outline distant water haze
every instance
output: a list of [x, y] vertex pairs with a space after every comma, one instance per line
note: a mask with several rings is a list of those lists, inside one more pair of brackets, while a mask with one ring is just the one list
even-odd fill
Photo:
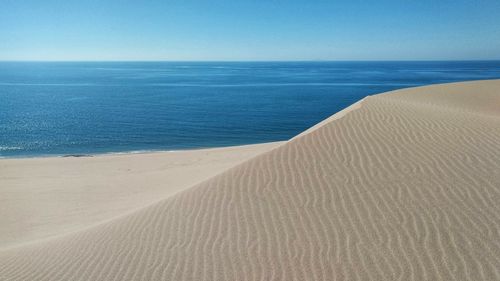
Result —
[[235, 145], [285, 140], [290, 138], [338, 111], [368, 95], [406, 87], [467, 80], [500, 78], [500, 61], [489, 61], [449, 62], [0, 62], [0, 157], [22, 157], [48, 155], [88, 154], [158, 150], [172, 150]]

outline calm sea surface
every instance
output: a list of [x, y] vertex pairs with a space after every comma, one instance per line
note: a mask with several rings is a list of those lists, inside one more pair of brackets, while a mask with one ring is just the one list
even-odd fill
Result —
[[437, 83], [468, 80], [500, 78], [500, 62], [250, 62], [84, 62], [0, 62], [0, 157], [21, 157], [47, 155], [88, 154], [153, 150], [170, 150], [235, 145], [285, 140], [290, 138], [325, 118], [368, 95], [395, 89]]

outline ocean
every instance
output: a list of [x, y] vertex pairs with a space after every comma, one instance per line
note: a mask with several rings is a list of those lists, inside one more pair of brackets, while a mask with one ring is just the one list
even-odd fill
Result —
[[56, 156], [202, 148], [237, 145], [287, 140], [365, 96], [396, 89], [430, 84], [469, 80], [500, 78], [500, 61], [448, 61], [444, 62], [0, 62], [0, 157]]

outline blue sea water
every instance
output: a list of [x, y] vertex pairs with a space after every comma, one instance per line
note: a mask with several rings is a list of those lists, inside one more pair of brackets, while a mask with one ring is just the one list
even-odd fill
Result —
[[290, 138], [311, 126], [366, 96], [395, 89], [429, 84], [468, 80], [500, 78], [500, 61], [475, 61], [471, 62], [0, 62], [0, 157], [23, 157], [49, 155], [88, 154], [153, 150], [170, 150], [235, 145], [285, 140]]

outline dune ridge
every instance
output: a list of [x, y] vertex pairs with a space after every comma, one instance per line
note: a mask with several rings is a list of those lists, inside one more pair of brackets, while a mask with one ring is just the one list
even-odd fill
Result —
[[0, 280], [500, 280], [500, 135], [500, 80], [446, 84], [400, 90], [365, 98], [359, 107], [281, 146], [234, 167], [214, 177], [132, 214], [80, 232], [37, 244], [0, 251]]

